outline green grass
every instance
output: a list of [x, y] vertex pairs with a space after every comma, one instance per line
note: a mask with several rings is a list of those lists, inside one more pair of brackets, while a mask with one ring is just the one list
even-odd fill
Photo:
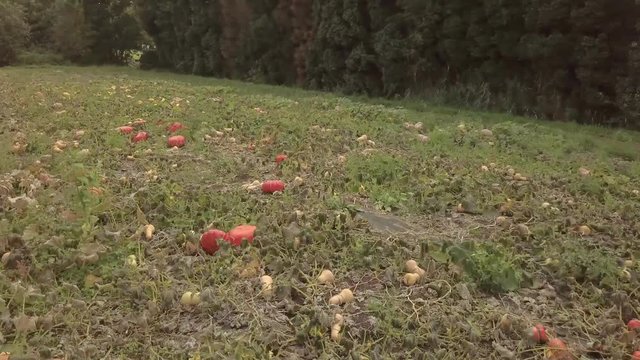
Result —
[[[445, 108], [422, 102], [353, 98], [288, 88], [109, 67], [21, 67], [0, 69], [0, 240], [0, 251], [11, 252], [0, 276], [1, 351], [41, 358], [180, 359], [451, 359], [500, 357], [492, 342], [513, 351], [516, 358], [542, 358], [542, 348], [523, 341], [527, 328], [542, 322], [552, 334], [563, 337], [575, 355], [585, 356], [596, 339], [605, 347], [604, 358], [625, 358], [632, 350], [620, 341], [625, 325], [638, 308], [638, 264], [622, 264], [639, 256], [640, 182], [640, 133]], [[187, 249], [209, 226], [226, 230], [245, 222], [259, 227], [255, 243], [238, 248], [225, 247], [213, 257]], [[412, 229], [408, 232], [382, 233], [355, 214], [364, 210]], [[114, 129], [138, 118], [146, 120], [147, 142], [135, 144]], [[283, 194], [265, 195], [242, 188], [245, 183], [279, 178], [289, 185]], [[166, 149], [166, 126], [175, 120], [185, 124], [186, 147], [177, 151]], [[404, 262], [414, 258], [428, 273], [416, 286], [403, 286]], [[357, 301], [338, 308], [327, 301], [344, 287], [353, 290]], [[330, 338], [331, 318], [339, 311], [346, 319], [340, 344]], [[206, 301], [190, 309], [178, 303], [184, 291], [201, 291]], [[261, 296], [259, 279], [264, 273], [273, 277], [277, 289], [272, 299]], [[336, 286], [321, 286], [314, 280], [323, 268], [335, 272]], [[152, 241], [139, 236], [137, 230], [148, 221], [158, 229]], [[13, 320], [37, 316], [36, 326], [17, 331]], [[494, 224], [507, 200], [511, 198], [507, 227]], [[513, 318], [513, 333], [496, 329], [504, 313]], [[587, 224], [594, 233], [580, 237], [575, 228]], [[51, 150], [58, 139], [69, 144], [61, 153]], [[290, 157], [279, 167], [273, 161], [279, 152]], [[405, 129], [405, 123], [423, 122], [423, 130]], [[136, 255], [138, 267], [125, 266], [127, 256]], [[532, 235], [518, 233], [518, 224], [526, 224]], [[510, 168], [528, 181], [514, 181]], [[592, 171], [587, 177], [578, 174], [581, 166]], [[598, 324], [615, 324], [602, 334]], [[363, 134], [376, 144], [358, 143]], [[429, 135], [429, 142], [420, 142], [417, 133]], [[479, 132], [486, 127], [494, 133], [489, 138]], [[469, 213], [455, 212], [462, 203]], [[16, 141], [25, 151], [11, 150]], [[101, 278], [96, 286], [89, 275]], [[295, 187], [296, 176], [305, 182]]]

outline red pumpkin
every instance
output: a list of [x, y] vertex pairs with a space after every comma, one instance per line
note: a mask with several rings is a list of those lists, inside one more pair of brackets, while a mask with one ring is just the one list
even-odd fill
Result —
[[210, 255], [214, 255], [219, 249], [218, 240], [220, 239], [224, 239], [226, 234], [225, 232], [217, 229], [213, 229], [203, 233], [200, 240], [200, 244], [204, 252]]
[[171, 124], [167, 127], [168, 132], [173, 133], [178, 131], [184, 128], [183, 124], [182, 124], [179, 122], [175, 122]]
[[256, 226], [250, 225], [240, 225], [231, 230], [225, 235], [224, 240], [228, 242], [233, 246], [240, 246], [243, 239], [247, 239], [248, 243], [253, 243], [254, 238], [256, 229]]
[[129, 134], [133, 132], [134, 128], [130, 126], [121, 126], [116, 129], [117, 130], [122, 134]]
[[631, 360], [640, 360], [640, 351], [635, 351], [632, 355]]
[[286, 160], [287, 160], [288, 156], [284, 154], [278, 154], [275, 159], [276, 164], [280, 164]]
[[562, 350], [566, 350], [567, 348], [566, 344], [561, 339], [557, 338], [552, 338], [554, 339], [549, 340], [548, 344], [548, 348], [551, 349]]
[[636, 330], [640, 330], [640, 320], [636, 319], [631, 319], [627, 324], [629, 330], [633, 331]]
[[545, 354], [546, 358], [552, 360], [564, 360], [570, 358], [570, 354], [565, 343], [560, 339], [554, 338], [549, 340]]
[[542, 324], [536, 324], [530, 331], [530, 337], [534, 342], [539, 343], [545, 343], [549, 341], [548, 336], [546, 332], [546, 330]]
[[173, 136], [169, 137], [167, 141], [168, 147], [172, 148], [174, 147], [178, 147], [180, 148], [184, 146], [186, 141], [185, 137], [181, 135], [176, 135], [178, 136]]
[[263, 182], [262, 187], [262, 191], [265, 193], [271, 194], [275, 192], [280, 192], [284, 191], [285, 187], [285, 183], [279, 180], [270, 180], [268, 181]]
[[142, 142], [148, 140], [149, 136], [148, 132], [140, 131], [132, 138], [132, 141], [135, 143]]

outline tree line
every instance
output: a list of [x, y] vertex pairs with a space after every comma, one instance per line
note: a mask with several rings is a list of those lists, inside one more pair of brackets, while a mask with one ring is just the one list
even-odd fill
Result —
[[480, 106], [555, 119], [566, 119], [612, 125], [640, 126], [640, 50], [638, 46], [640, 23], [640, 5], [634, 0], [257, 0], [135, 0], [137, 12], [145, 29], [155, 41], [157, 52], [145, 56], [148, 66], [168, 67], [181, 72], [284, 84], [298, 84], [309, 88], [384, 96], [439, 94], [452, 100]]
[[[179, 72], [278, 84], [297, 85], [309, 88], [388, 97], [405, 96], [438, 96], [448, 103], [534, 115], [546, 118], [640, 128], [640, 3], [631, 0], [180, 0], [0, 0], [0, 64], [10, 62], [12, 42], [26, 41], [33, 45], [49, 48], [73, 61], [90, 63], [123, 62], [147, 35], [153, 40], [155, 48], [141, 55], [142, 68], [167, 68]], [[6, 37], [12, 32], [20, 35]]]
[[39, 56], [44, 57], [43, 61], [65, 61], [84, 64], [113, 64], [124, 63], [130, 58], [132, 50], [139, 48], [144, 37], [131, 0], [0, 0], [0, 66], [12, 64], [19, 61], [21, 56], [27, 61], [35, 60], [27, 57]]

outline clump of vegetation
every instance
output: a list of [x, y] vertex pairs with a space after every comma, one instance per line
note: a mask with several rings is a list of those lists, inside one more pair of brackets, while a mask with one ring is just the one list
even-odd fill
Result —
[[561, 276], [573, 278], [582, 283], [593, 283], [599, 286], [608, 287], [612, 287], [620, 280], [620, 266], [617, 265], [615, 257], [609, 252], [603, 249], [593, 248], [584, 246], [581, 241], [567, 240], [561, 243], [555, 250], [564, 255], [556, 257], [557, 261], [552, 268], [556, 270]]
[[514, 291], [520, 288], [523, 278], [523, 274], [522, 270], [515, 261], [514, 255], [498, 245], [492, 245], [484, 244], [478, 245], [468, 242], [460, 245], [444, 246], [443, 249], [453, 262], [461, 265], [464, 270], [466, 275], [482, 289], [493, 292], [503, 292]]

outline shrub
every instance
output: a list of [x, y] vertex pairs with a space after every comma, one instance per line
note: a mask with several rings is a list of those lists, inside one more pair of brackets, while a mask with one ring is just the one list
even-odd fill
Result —
[[159, 67], [160, 63], [159, 62], [159, 56], [156, 50], [149, 50], [151, 51], [146, 51], [141, 55], [139, 60], [140, 66], [141, 69], [146, 70], [152, 69], [158, 67]]
[[49, 50], [38, 48], [32, 48], [34, 49], [29, 49], [19, 52], [17, 58], [17, 63], [23, 65], [59, 65], [66, 64], [67, 62], [64, 57], [60, 54], [53, 52]]

